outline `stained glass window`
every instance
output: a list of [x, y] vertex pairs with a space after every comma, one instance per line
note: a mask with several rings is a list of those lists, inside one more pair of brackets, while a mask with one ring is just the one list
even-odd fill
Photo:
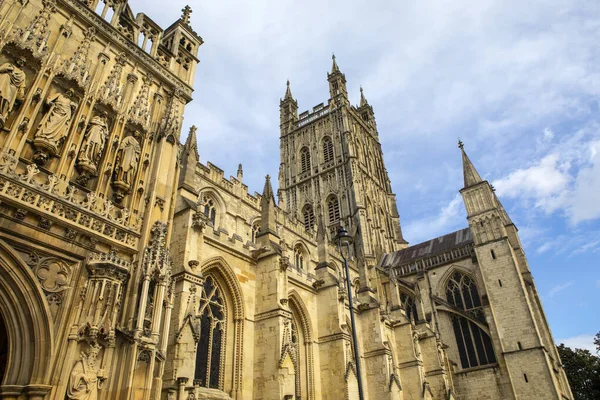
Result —
[[199, 380], [202, 387], [221, 389], [222, 375], [222, 361], [224, 357], [225, 345], [224, 347], [226, 314], [225, 302], [221, 290], [212, 277], [208, 276], [205, 280], [201, 294], [199, 312], [201, 316], [200, 327], [200, 339], [198, 343], [196, 355], [196, 366], [194, 379]]
[[[474, 322], [464, 317], [457, 315], [452, 315], [452, 322], [462, 367], [463, 368], [470, 368], [482, 365], [491, 364], [496, 362], [492, 344], [490, 337]], [[485, 323], [482, 306], [475, 281], [470, 277], [459, 272], [455, 272], [449, 281], [446, 290], [447, 301], [454, 306], [467, 313], [475, 319]]]

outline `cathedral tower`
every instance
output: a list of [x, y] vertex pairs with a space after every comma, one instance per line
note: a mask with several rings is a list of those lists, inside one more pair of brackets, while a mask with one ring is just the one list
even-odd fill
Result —
[[[280, 104], [280, 136], [281, 162], [279, 176], [280, 204], [303, 222], [306, 230], [314, 230], [319, 219], [326, 225], [329, 241], [334, 237], [340, 225], [344, 225], [356, 238], [356, 251], [360, 264], [373, 266], [381, 254], [403, 248], [407, 245], [402, 236], [396, 202], [385, 167], [372, 107], [368, 103], [361, 89], [361, 101], [358, 107], [351, 105], [348, 98], [345, 75], [341, 72], [334, 55], [331, 70], [327, 75], [330, 97], [326, 104], [322, 103], [298, 115], [297, 101], [292, 97], [289, 83], [284, 97]], [[361, 273], [361, 287], [371, 287], [370, 278]]]
[[467, 212], [467, 217], [474, 244], [474, 251], [485, 290], [490, 312], [489, 317], [490, 333], [495, 345], [499, 365], [507, 379], [505, 397], [535, 399], [544, 393], [544, 398], [551, 399], [569, 398], [570, 390], [545, 316], [543, 312], [540, 299], [518, 236], [517, 229], [502, 206], [491, 185], [482, 179], [464, 151], [463, 144], [459, 141], [459, 146], [462, 152], [464, 187], [461, 191]]

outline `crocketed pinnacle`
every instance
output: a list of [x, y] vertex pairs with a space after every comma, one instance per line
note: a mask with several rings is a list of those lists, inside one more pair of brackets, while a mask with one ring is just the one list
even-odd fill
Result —
[[361, 94], [360, 102], [360, 106], [368, 105], [368, 102], [365, 96], [364, 95], [362, 85], [360, 88], [360, 96]]
[[483, 181], [479, 174], [472, 163], [464, 150], [464, 144], [459, 139], [458, 146], [461, 150], [462, 156], [463, 171], [464, 181], [464, 187], [466, 188], [474, 185]]
[[293, 98], [290, 87], [290, 82], [291, 81], [287, 80], [287, 85], [285, 94], [284, 99], [285, 100], [293, 100]]
[[185, 147], [185, 151], [188, 156], [188, 158], [191, 154], [198, 162], [199, 158], [197, 142], [197, 139], [196, 134], [197, 128], [194, 124], [190, 128], [189, 134], [186, 140]]
[[339, 68], [336, 62], [336, 58], [334, 53], [332, 56], [332, 68], [331, 72], [332, 74], [336, 72], [340, 72]]

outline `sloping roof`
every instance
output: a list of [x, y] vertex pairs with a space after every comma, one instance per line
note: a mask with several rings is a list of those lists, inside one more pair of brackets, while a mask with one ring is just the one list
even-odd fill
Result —
[[390, 253], [384, 255], [380, 266], [385, 269], [400, 266], [425, 257], [428, 257], [443, 253], [454, 248], [460, 247], [473, 242], [471, 231], [468, 227], [455, 232], [442, 236], [408, 247], [405, 249]]

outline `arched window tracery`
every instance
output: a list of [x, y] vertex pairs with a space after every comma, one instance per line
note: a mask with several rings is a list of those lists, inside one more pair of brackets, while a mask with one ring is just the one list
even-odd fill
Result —
[[205, 216], [213, 227], [216, 226], [216, 221], [217, 211], [216, 204], [213, 198], [204, 194], [201, 199], [201, 203], [202, 211]]
[[305, 148], [302, 148], [300, 153], [301, 165], [301, 173], [305, 172], [310, 171], [311, 167], [310, 153], [308, 147], [303, 147]]
[[[461, 363], [463, 369], [468, 368], [495, 363], [496, 359], [490, 337], [476, 324], [472, 321], [464, 317], [457, 315], [451, 317]], [[476, 283], [470, 276], [457, 272], [452, 274], [446, 288], [446, 296], [447, 300], [450, 304], [472, 316], [475, 319], [485, 323], [483, 311]]]
[[334, 159], [334, 149], [332, 140], [328, 137], [326, 137], [323, 141], [323, 160], [326, 164]]
[[222, 291], [212, 277], [208, 276], [205, 280], [202, 289], [200, 298], [199, 315], [201, 315], [200, 326], [200, 339], [197, 345], [195, 370], [194, 379], [200, 381], [200, 386], [210, 388], [222, 389], [223, 383], [223, 369], [225, 354], [226, 318], [226, 309], [224, 297]]
[[417, 307], [415, 300], [413, 296], [404, 292], [400, 292], [400, 302], [402, 306], [406, 313], [407, 317], [410, 321], [415, 321], [415, 322], [419, 320], [418, 316]]
[[314, 212], [312, 206], [308, 205], [306, 205], [303, 210], [303, 218], [304, 226], [305, 230], [310, 231], [313, 229], [314, 225]]

